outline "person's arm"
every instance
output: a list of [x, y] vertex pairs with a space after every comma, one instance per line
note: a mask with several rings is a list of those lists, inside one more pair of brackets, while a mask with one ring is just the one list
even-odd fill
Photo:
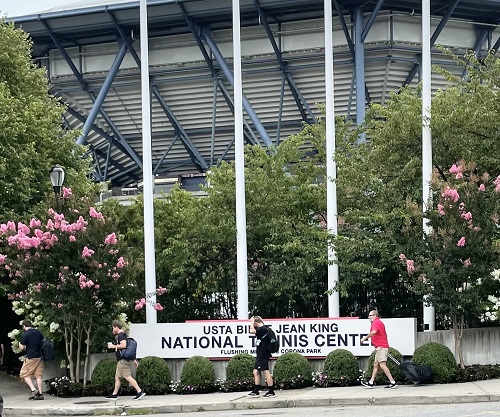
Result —
[[255, 321], [253, 317], [250, 320], [250, 333], [255, 334], [256, 334]]
[[370, 338], [377, 333], [376, 330], [371, 331], [369, 334], [368, 334], [365, 336], [361, 338], [361, 342], [364, 342]]

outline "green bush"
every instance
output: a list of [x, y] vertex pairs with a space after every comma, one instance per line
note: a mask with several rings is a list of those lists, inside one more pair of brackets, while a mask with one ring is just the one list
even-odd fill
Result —
[[328, 354], [325, 360], [323, 373], [327, 376], [330, 381], [338, 381], [337, 385], [341, 386], [350, 385], [358, 381], [359, 375], [359, 365], [357, 360], [351, 352], [345, 349], [336, 349]]
[[[400, 370], [398, 365], [394, 363], [391, 359], [388, 358], [387, 365], [394, 379], [401, 382], [407, 380], [402, 374]], [[366, 379], [370, 379], [372, 374], [375, 357], [375, 350], [371, 355], [368, 360], [368, 369], [365, 375]], [[383, 371], [379, 366], [379, 371], [375, 380], [376, 384], [384, 384], [388, 382], [387, 377]], [[402, 354], [397, 350], [391, 347], [388, 352], [400, 362], [403, 360]]]
[[254, 382], [253, 370], [255, 363], [255, 358], [245, 352], [234, 356], [228, 361], [226, 369], [226, 380], [222, 387], [223, 391], [243, 391], [253, 388]]
[[414, 351], [413, 360], [416, 364], [429, 366], [433, 372], [432, 380], [437, 383], [446, 383], [454, 381], [458, 371], [458, 367], [454, 356], [450, 349], [447, 347], [438, 343], [431, 342], [421, 346]]
[[193, 356], [186, 361], [182, 369], [181, 376], [178, 386], [175, 389], [176, 392], [181, 394], [188, 393], [204, 393], [216, 391], [215, 382], [215, 372], [212, 363], [207, 358], [199, 356]]
[[280, 389], [301, 388], [313, 385], [312, 384], [312, 369], [310, 364], [307, 359], [300, 354], [295, 352], [290, 352], [284, 354], [278, 358], [274, 367], [274, 372], [275, 386]]
[[171, 375], [170, 370], [166, 362], [161, 358], [153, 356], [149, 356], [140, 360], [136, 375], [136, 379], [140, 388], [150, 394], [165, 394], [169, 392], [171, 380]]
[[115, 378], [116, 364], [117, 364], [116, 359], [112, 358], [108, 358], [100, 361], [96, 366], [92, 373], [91, 380], [92, 385], [101, 387], [103, 391], [108, 391], [114, 389]]

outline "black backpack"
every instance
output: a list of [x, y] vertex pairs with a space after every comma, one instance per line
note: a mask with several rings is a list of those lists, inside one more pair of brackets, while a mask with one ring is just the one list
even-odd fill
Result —
[[280, 346], [279, 340], [276, 335], [274, 331], [269, 327], [267, 327], [268, 336], [269, 350], [270, 353], [275, 353], [279, 352]]
[[128, 360], [136, 360], [137, 344], [136, 340], [130, 337], [127, 337], [127, 345], [125, 349], [121, 349], [120, 351], [120, 355], [121, 359]]
[[43, 338], [42, 343], [41, 353], [42, 355], [42, 360], [45, 362], [54, 360], [56, 356], [54, 344], [54, 340], [47, 338]]

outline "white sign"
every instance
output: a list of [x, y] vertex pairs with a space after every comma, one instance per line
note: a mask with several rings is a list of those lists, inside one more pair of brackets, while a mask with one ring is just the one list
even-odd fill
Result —
[[[229, 358], [240, 353], [248, 353], [254, 355], [256, 350], [255, 336], [249, 332], [249, 320], [215, 320], [213, 321], [190, 321], [183, 323], [131, 324], [131, 334], [138, 342], [138, 357], [155, 356], [167, 359], [180, 358], [188, 358], [196, 355], [214, 359]], [[361, 344], [360, 339], [369, 332], [370, 324], [369, 319], [345, 318], [318, 318], [314, 319], [269, 319], [263, 321], [274, 330], [280, 342], [280, 351], [274, 357], [289, 352], [297, 352], [307, 357], [324, 357], [334, 350], [340, 348], [349, 350], [356, 356], [368, 356], [374, 351], [369, 341]], [[386, 327], [390, 346], [395, 348], [403, 355], [412, 356], [415, 350], [416, 328], [416, 318], [399, 318], [397, 319], [381, 319]]]

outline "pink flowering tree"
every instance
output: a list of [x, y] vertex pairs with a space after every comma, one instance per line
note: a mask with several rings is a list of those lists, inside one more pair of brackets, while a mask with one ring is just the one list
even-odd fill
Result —
[[31, 319], [46, 332], [57, 335], [63, 340], [71, 381], [81, 381], [80, 364], [84, 362], [83, 381], [87, 381], [87, 366], [92, 344], [100, 330], [109, 328], [111, 321], [133, 301], [134, 286], [126, 279], [127, 261], [121, 253], [119, 238], [115, 233], [112, 219], [106, 217], [85, 198], [75, 198], [69, 189], [64, 188], [62, 198], [57, 205], [60, 210], [49, 209], [44, 217], [33, 218], [27, 223], [10, 221], [0, 225], [0, 265], [8, 276], [12, 290], [9, 295], [17, 314]]
[[[500, 248], [499, 244], [500, 232], [500, 176], [492, 177], [486, 173], [481, 173], [474, 164], [467, 164], [463, 161], [452, 166], [449, 170], [433, 180], [433, 207], [426, 215], [431, 232], [420, 241], [408, 245], [408, 251], [399, 255], [412, 288], [421, 295], [428, 295], [428, 301], [434, 305], [439, 316], [451, 322], [454, 331], [456, 352], [461, 366], [464, 366], [461, 343], [463, 330], [467, 325], [467, 319], [480, 317], [489, 308], [491, 297], [497, 297], [500, 293], [499, 281], [491, 273], [500, 266]], [[419, 210], [415, 205], [414, 212], [417, 219]]]

